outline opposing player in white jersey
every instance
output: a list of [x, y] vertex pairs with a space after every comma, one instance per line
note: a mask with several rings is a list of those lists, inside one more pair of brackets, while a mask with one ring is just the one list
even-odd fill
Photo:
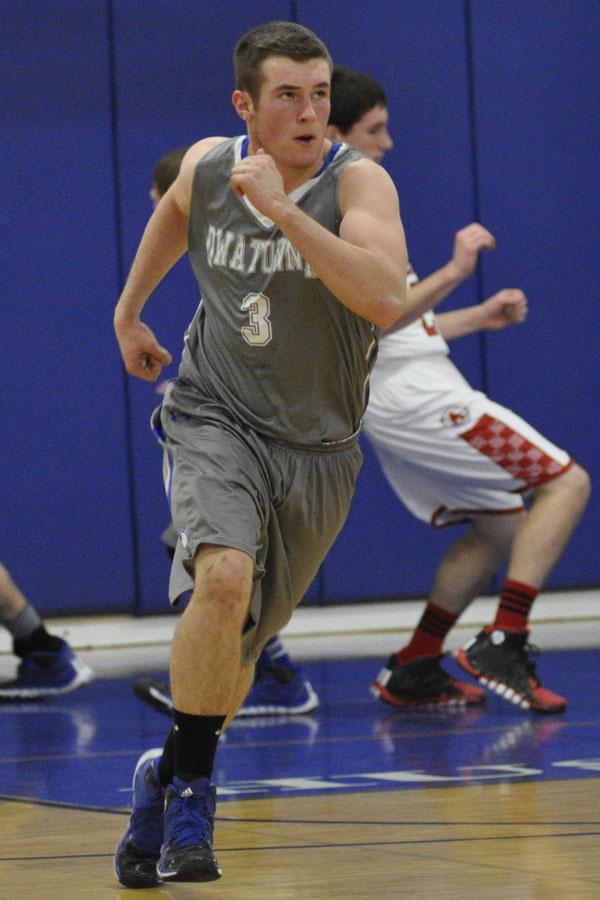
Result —
[[406, 305], [406, 250], [397, 194], [389, 175], [353, 149], [326, 141], [332, 64], [326, 46], [308, 29], [290, 22], [273, 22], [250, 30], [236, 44], [234, 105], [248, 132], [233, 139], [209, 138], [194, 144], [184, 159], [178, 177], [150, 218], [115, 312], [115, 329], [127, 372], [153, 382], [172, 358], [141, 319], [142, 309], [157, 285], [187, 249], [203, 298], [187, 332], [180, 368], [153, 420], [164, 449], [172, 514], [179, 536], [171, 573], [170, 596], [175, 603], [185, 591], [193, 591], [176, 629], [170, 657], [174, 723], [163, 750], [146, 752], [134, 772], [132, 817], [115, 853], [115, 874], [126, 887], [150, 887], [165, 881], [211, 881], [222, 874], [211, 848], [216, 795], [211, 779], [219, 736], [242, 702], [253, 680], [254, 662], [267, 641], [285, 625], [319, 568], [346, 517], [361, 461], [358, 438], [379, 331], [397, 320]]
[[[393, 491], [416, 517], [437, 527], [466, 522], [470, 527], [448, 551], [438, 568], [426, 608], [407, 646], [392, 655], [372, 686], [376, 696], [397, 707], [481, 702], [485, 693], [480, 687], [452, 679], [440, 664], [443, 640], [459, 616], [504, 564], [508, 565], [495, 620], [459, 652], [456, 660], [470, 674], [512, 703], [543, 712], [560, 712], [567, 706], [564, 698], [542, 687], [528, 652], [528, 614], [537, 595], [565, 547], [586, 506], [590, 490], [588, 474], [565, 453], [514, 413], [471, 387], [450, 360], [446, 340], [480, 330], [495, 330], [525, 319], [526, 299], [521, 290], [505, 289], [477, 306], [434, 315], [432, 310], [475, 269], [480, 251], [494, 249], [494, 237], [478, 222], [457, 231], [451, 261], [421, 281], [409, 267], [408, 310], [381, 339], [364, 426]], [[378, 163], [391, 147], [385, 92], [376, 81], [345, 67], [336, 67], [332, 81], [331, 139], [347, 141]]]

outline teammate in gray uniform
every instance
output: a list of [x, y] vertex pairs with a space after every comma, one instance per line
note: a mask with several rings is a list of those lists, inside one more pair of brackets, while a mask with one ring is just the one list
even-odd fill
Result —
[[[457, 231], [451, 261], [421, 281], [409, 267], [408, 307], [399, 321], [382, 336], [364, 427], [395, 493], [417, 517], [438, 527], [464, 521], [470, 526], [449, 550], [438, 567], [429, 601], [408, 645], [393, 653], [372, 685], [374, 694], [395, 707], [458, 705], [482, 702], [485, 694], [481, 687], [452, 678], [440, 663], [443, 641], [459, 616], [504, 564], [508, 565], [494, 621], [460, 650], [456, 661], [487, 688], [513, 704], [547, 714], [564, 711], [566, 698], [542, 686], [528, 650], [528, 617], [539, 590], [557, 562], [585, 508], [590, 492], [589, 476], [570, 457], [517, 415], [470, 387], [448, 357], [447, 339], [482, 330], [496, 330], [524, 319], [527, 302], [522, 290], [503, 289], [482, 303], [434, 316], [432, 309], [474, 271], [480, 251], [495, 247], [493, 235], [477, 222]], [[378, 163], [391, 147], [386, 97], [379, 83], [347, 67], [336, 67], [333, 76], [330, 139], [344, 139]]]
[[294, 23], [276, 22], [253, 28], [236, 44], [234, 107], [247, 126], [247, 136], [234, 139], [212, 138], [196, 143], [185, 157], [179, 175], [149, 221], [115, 313], [115, 328], [127, 372], [154, 381], [171, 358], [139, 317], [149, 295], [187, 248], [202, 290], [202, 303], [188, 331], [178, 377], [169, 387], [154, 423], [165, 449], [173, 519], [179, 531], [169, 591], [174, 601], [191, 586], [193, 595], [178, 624], [170, 656], [175, 724], [162, 751], [143, 754], [134, 773], [132, 818], [115, 854], [115, 871], [123, 885], [145, 887], [165, 881], [209, 881], [222, 874], [211, 849], [215, 794], [210, 782], [219, 735], [239, 707], [253, 679], [254, 661], [267, 640], [283, 627], [306, 590], [345, 519], [361, 461], [358, 437], [379, 330], [398, 320], [405, 306], [406, 249], [395, 188], [386, 172], [351, 149], [325, 141], [332, 65], [327, 49], [311, 31]]
[[92, 669], [76, 655], [66, 640], [49, 633], [35, 609], [14, 581], [6, 568], [0, 563], [0, 624], [10, 633], [13, 643], [13, 651], [20, 660], [15, 678], [0, 684], [0, 701], [27, 701], [67, 693], [90, 681], [93, 676]]

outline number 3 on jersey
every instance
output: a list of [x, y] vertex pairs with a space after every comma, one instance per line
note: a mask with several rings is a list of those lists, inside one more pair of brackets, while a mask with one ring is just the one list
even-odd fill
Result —
[[241, 327], [241, 332], [244, 339], [250, 346], [264, 346], [272, 340], [272, 325], [269, 317], [270, 309], [270, 300], [265, 294], [249, 293], [244, 299], [241, 305], [242, 311], [247, 312], [249, 324]]

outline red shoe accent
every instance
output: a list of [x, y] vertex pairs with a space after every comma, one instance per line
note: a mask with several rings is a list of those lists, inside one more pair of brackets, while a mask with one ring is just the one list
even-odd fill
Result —
[[452, 687], [460, 694], [440, 694], [415, 700], [401, 700], [386, 689], [386, 687], [377, 680], [373, 683], [373, 694], [389, 704], [398, 708], [408, 708], [424, 706], [437, 706], [435, 707], [472, 705], [482, 703], [485, 699], [485, 690], [477, 686], [451, 678]]
[[458, 665], [462, 668], [469, 674], [478, 680], [481, 674], [471, 665], [463, 648], [462, 648], [455, 654], [455, 659]]
[[460, 681], [456, 679], [452, 679], [452, 684], [461, 694], [467, 704], [482, 703], [485, 698], [485, 690], [475, 685], [465, 682]]
[[543, 687], [537, 682], [533, 680], [531, 682], [534, 700], [529, 702], [531, 709], [548, 713], [561, 712], [566, 709], [567, 703], [565, 698]]
[[[567, 702], [565, 698], [541, 686], [537, 680], [530, 679], [534, 699], [528, 699], [516, 692], [511, 702], [519, 701], [518, 705], [538, 711], [548, 713], [558, 713], [566, 710]], [[467, 657], [465, 650], [461, 648], [455, 655], [455, 659], [458, 665], [471, 675], [487, 686], [490, 680], [472, 666]], [[489, 689], [503, 697], [507, 687], [494, 681], [494, 686]], [[488, 628], [483, 630], [492, 630]]]

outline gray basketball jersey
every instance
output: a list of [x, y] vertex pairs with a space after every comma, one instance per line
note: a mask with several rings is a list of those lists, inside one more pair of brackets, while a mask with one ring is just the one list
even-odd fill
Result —
[[[200, 413], [219, 418], [221, 412], [266, 436], [293, 445], [316, 447], [347, 441], [359, 429], [367, 398], [369, 370], [376, 353], [378, 330], [339, 302], [273, 222], [261, 214], [247, 199], [238, 197], [230, 187], [230, 173], [234, 163], [245, 155], [249, 139], [243, 136], [222, 142], [198, 163], [193, 182], [189, 229], [189, 254], [203, 299], [188, 330], [178, 380], [196, 387], [204, 399]], [[361, 156], [346, 145], [334, 145], [319, 172], [289, 196], [300, 208], [334, 234], [338, 233], [341, 218], [338, 199], [339, 178], [346, 165]]]

